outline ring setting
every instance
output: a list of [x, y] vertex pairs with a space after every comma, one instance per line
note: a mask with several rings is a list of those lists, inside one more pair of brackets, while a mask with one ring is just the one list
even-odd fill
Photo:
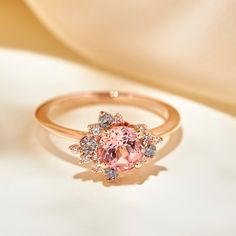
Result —
[[[69, 149], [79, 161], [82, 164], [87, 168], [89, 163], [93, 171], [104, 175], [108, 181], [113, 181], [125, 173], [129, 172], [135, 168], [139, 168], [154, 158], [160, 143], [166, 136], [171, 134], [180, 127], [180, 114], [174, 107], [163, 101], [150, 97], [128, 92], [114, 91], [100, 91], [102, 92], [90, 91], [64, 95], [50, 99], [41, 104], [36, 110], [35, 115], [40, 125], [51, 133], [66, 139], [74, 140], [75, 143], [69, 146]], [[98, 104], [119, 104], [128, 105], [132, 107], [139, 107], [156, 115], [163, 121], [150, 129], [144, 124], [132, 124], [124, 120], [120, 113], [113, 114], [102, 111], [99, 114], [97, 123], [88, 125], [88, 131], [73, 129], [53, 121], [55, 117], [71, 110]]]
[[140, 168], [145, 163], [154, 157], [157, 149], [157, 145], [162, 141], [162, 137], [152, 134], [145, 124], [136, 124], [138, 125], [131, 124], [124, 120], [120, 113], [113, 115], [107, 112], [101, 111], [99, 114], [98, 123], [88, 125], [89, 132], [82, 137], [78, 142], [69, 146], [69, 150], [78, 157], [81, 164], [92, 163], [92, 170], [95, 172], [104, 174], [108, 181], [114, 181], [118, 177], [120, 173], [129, 171], [135, 168]]

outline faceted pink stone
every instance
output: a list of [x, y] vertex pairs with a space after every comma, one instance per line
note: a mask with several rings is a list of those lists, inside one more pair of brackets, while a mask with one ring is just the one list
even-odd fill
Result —
[[101, 139], [101, 143], [98, 148], [97, 152], [100, 162], [105, 163], [111, 168], [115, 168], [118, 171], [124, 171], [129, 170], [133, 168], [135, 164], [143, 159], [142, 147], [141, 143], [137, 138], [137, 133], [134, 128], [127, 126], [116, 126], [111, 128], [102, 134]]

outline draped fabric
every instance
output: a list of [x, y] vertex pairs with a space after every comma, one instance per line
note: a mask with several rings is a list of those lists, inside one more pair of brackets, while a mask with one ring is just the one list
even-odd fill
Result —
[[236, 107], [236, 2], [231, 0], [227, 1], [217, 0], [194, 0], [190, 1], [184, 0], [179, 1], [171, 0], [163, 1], [155, 0], [102, 1], [63, 0], [59, 1], [35, 0], [25, 0], [33, 11], [51, 31], [76, 52], [87, 58], [93, 63], [106, 69], [136, 80], [175, 92], [179, 92], [194, 97], [200, 97], [206, 100], [210, 99]]

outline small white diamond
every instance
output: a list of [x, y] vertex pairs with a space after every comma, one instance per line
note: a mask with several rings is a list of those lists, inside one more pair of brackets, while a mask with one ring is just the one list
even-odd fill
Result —
[[104, 112], [100, 112], [99, 119], [99, 123], [102, 128], [106, 128], [110, 127], [111, 123], [112, 125], [113, 120], [113, 116], [111, 114]]
[[139, 130], [143, 132], [147, 130], [147, 125], [145, 124], [138, 124], [137, 126]]
[[80, 157], [81, 164], [82, 163], [88, 163], [90, 160], [89, 156], [85, 154], [82, 154]]
[[97, 146], [96, 140], [93, 137], [89, 138], [87, 136], [83, 137], [80, 141], [80, 150], [84, 153], [88, 153], [86, 154], [90, 153], [90, 154], [94, 152], [96, 150]]
[[122, 116], [120, 115], [122, 114], [116, 113], [114, 117], [114, 123], [123, 123], [124, 121]]
[[156, 144], [157, 144], [163, 141], [163, 138], [159, 136], [153, 136], [153, 143]]
[[78, 154], [80, 152], [80, 148], [78, 144], [73, 144], [68, 147], [70, 151], [74, 154]]
[[95, 153], [92, 157], [93, 160], [96, 161], [98, 160], [98, 157]]
[[92, 168], [93, 171], [98, 173], [102, 173], [103, 171], [103, 170], [100, 163], [96, 163]]
[[101, 130], [99, 124], [93, 124], [95, 125], [90, 125], [88, 126], [89, 130], [89, 132], [95, 136], [99, 135]]
[[84, 136], [80, 141], [80, 145], [81, 147], [87, 145], [89, 141], [89, 138], [86, 136]]
[[115, 180], [118, 176], [118, 172], [114, 169], [112, 168], [109, 168], [105, 169], [105, 174], [108, 180], [111, 181]]
[[156, 150], [156, 146], [152, 144], [150, 145], [148, 145], [145, 151], [144, 155], [150, 158], [152, 158], [155, 154]]
[[94, 139], [90, 139], [88, 146], [89, 153], [90, 152], [94, 152], [96, 150], [97, 146], [97, 144], [95, 140]]
[[143, 141], [147, 143], [148, 142], [152, 140], [152, 136], [149, 134], [145, 134], [143, 138]]

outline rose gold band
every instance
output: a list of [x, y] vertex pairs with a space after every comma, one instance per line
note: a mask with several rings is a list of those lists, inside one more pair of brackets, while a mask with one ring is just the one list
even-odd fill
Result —
[[40, 105], [36, 111], [35, 115], [40, 124], [51, 132], [64, 137], [76, 140], [80, 139], [83, 136], [88, 132], [83, 131], [75, 130], [61, 126], [53, 122], [50, 118], [50, 113], [60, 109], [70, 109], [96, 104], [122, 104], [135, 106], [140, 107], [153, 113], [161, 117], [165, 121], [159, 126], [155, 127], [149, 130], [155, 135], [164, 136], [171, 133], [178, 127], [180, 120], [179, 114], [177, 110], [171, 106], [163, 102], [156, 99], [136, 94], [124, 92], [113, 91], [111, 92], [88, 92], [72, 94], [67, 95], [54, 98]]

